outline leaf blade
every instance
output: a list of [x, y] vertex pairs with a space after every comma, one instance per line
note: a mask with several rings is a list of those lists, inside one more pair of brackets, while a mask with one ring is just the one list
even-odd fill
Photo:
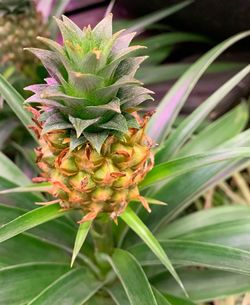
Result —
[[133, 211], [133, 210], [128, 207], [127, 208], [124, 212], [123, 212], [121, 216], [120, 216], [125, 223], [144, 241], [151, 250], [158, 258], [161, 262], [173, 276], [185, 293], [185, 289], [178, 275], [172, 265], [167, 255], [164, 251], [160, 245], [160, 244], [150, 231], [145, 225]]
[[241, 148], [231, 149], [220, 151], [193, 155], [165, 162], [155, 166], [146, 176], [140, 185], [143, 188], [147, 187], [152, 184], [164, 179], [187, 173], [195, 169], [209, 165], [213, 163], [220, 162], [232, 159], [242, 158], [250, 156], [250, 148]]
[[27, 305], [50, 305], [48, 304], [58, 305], [63, 304], [67, 299], [67, 305], [71, 305], [82, 304], [86, 302], [101, 288], [102, 284], [94, 278], [87, 268], [82, 267], [80, 268], [72, 270], [63, 275], [50, 285], [48, 286], [39, 294], [32, 300]]
[[23, 108], [24, 100], [22, 96], [14, 89], [2, 75], [0, 75], [0, 90], [1, 94], [8, 104], [12, 110], [17, 116], [20, 120], [24, 126], [36, 142], [37, 140], [34, 134], [28, 127], [29, 125], [33, 125], [33, 123], [30, 116], [27, 111], [26, 112]]
[[[243, 274], [250, 275], [250, 252], [240, 249], [207, 242], [192, 240], [187, 240], [178, 239], [170, 240], [161, 240], [161, 244], [164, 250], [168, 252], [169, 257], [174, 264], [184, 267], [197, 266], [233, 272]], [[160, 264], [146, 248], [142, 243], [129, 249], [132, 253], [143, 266], [148, 265], [156, 266]]]
[[147, 26], [156, 22], [180, 10], [188, 5], [192, 3], [192, 1], [185, 1], [183, 2], [166, 8], [162, 10], [157, 11], [150, 14], [141, 18], [138, 18], [134, 24], [128, 28], [128, 30], [129, 32], [140, 31], [144, 30]]
[[[10, 305], [15, 305], [26, 304], [38, 293], [42, 290], [48, 285], [59, 277], [69, 269], [68, 265], [64, 265], [52, 263], [31, 263], [25, 264], [17, 265], [0, 269], [0, 282], [1, 286], [0, 301], [1, 304]], [[31, 287], [31, 282], [32, 284], [32, 290]]]
[[92, 224], [92, 221], [87, 221], [83, 223], [79, 225], [79, 226], [76, 237], [73, 251], [72, 256], [71, 263], [71, 267], [72, 267], [77, 256], [80, 251], [83, 244], [86, 238], [90, 228]]
[[171, 89], [165, 96], [162, 100], [158, 108], [156, 113], [149, 122], [148, 127], [148, 132], [151, 137], [157, 142], [162, 142], [169, 131], [180, 110], [194, 87], [200, 78], [211, 63], [225, 50], [233, 44], [242, 39], [250, 35], [250, 31], [246, 31], [230, 38], [224, 41], [206, 53], [191, 66], [174, 85]]
[[[158, 305], [155, 298], [151, 287], [144, 272], [134, 257], [126, 251], [120, 249], [116, 249], [109, 261], [112, 267], [119, 278], [122, 284], [127, 295], [131, 305]], [[136, 283], [133, 281], [135, 273], [137, 278]], [[127, 266], [130, 266], [129, 270]]]
[[12, 161], [1, 152], [0, 153], [0, 163], [1, 169], [0, 176], [6, 179], [11, 182], [20, 186], [24, 186], [25, 184], [29, 184], [30, 182], [29, 178], [25, 175], [24, 174]]
[[168, 159], [176, 153], [180, 148], [189, 138], [192, 134], [200, 125], [203, 121], [208, 115], [236, 85], [250, 72], [250, 64], [234, 76], [217, 90], [211, 95], [178, 126], [176, 130], [174, 130], [163, 145], [163, 147], [157, 152], [156, 157], [156, 162], [159, 163], [164, 161]]
[[38, 208], [18, 217], [15, 219], [5, 224], [0, 227], [0, 243], [25, 231], [50, 220], [57, 218], [66, 214], [66, 212], [61, 210], [60, 206], [55, 204], [53, 205], [46, 206], [44, 207]]

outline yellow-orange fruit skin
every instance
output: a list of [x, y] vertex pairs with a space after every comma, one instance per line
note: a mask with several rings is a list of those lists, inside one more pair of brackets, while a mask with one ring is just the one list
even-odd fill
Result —
[[138, 185], [153, 166], [153, 157], [151, 151], [151, 142], [144, 132], [145, 124], [139, 129], [130, 129], [121, 139], [113, 135], [109, 136], [102, 146], [101, 152], [99, 154], [88, 142], [71, 151], [67, 139], [68, 135], [66, 130], [59, 130], [42, 135], [38, 130], [40, 146], [37, 150], [37, 163], [42, 172], [42, 177], [52, 183], [53, 187], [51, 191], [52, 195], [60, 200], [60, 203], [63, 208], [74, 208], [81, 209], [85, 216], [85, 220], [94, 218], [100, 213], [107, 213], [115, 220], [124, 210], [130, 201], [138, 199], [142, 201], [143, 205], [149, 209], [145, 200], [142, 200], [138, 189]]

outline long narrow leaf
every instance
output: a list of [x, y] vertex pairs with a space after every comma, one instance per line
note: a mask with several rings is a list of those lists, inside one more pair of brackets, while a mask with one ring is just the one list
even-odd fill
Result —
[[162, 163], [154, 167], [147, 175], [143, 181], [140, 185], [143, 188], [147, 187], [152, 184], [167, 178], [172, 177], [186, 173], [200, 167], [204, 167], [213, 163], [220, 162], [231, 159], [250, 157], [250, 148], [244, 148], [239, 148], [228, 150], [223, 150], [223, 151], [207, 153], [194, 155]]
[[[186, 72], [188, 68], [190, 68], [191, 64], [181, 63], [176, 63], [172, 64], [162, 64], [157, 66], [149, 65], [142, 66], [136, 73], [137, 78], [145, 84], [143, 85], [149, 85], [175, 79], [182, 76], [184, 72]], [[247, 65], [243, 63], [221, 62], [213, 63], [206, 71], [206, 75], [208, 74], [231, 71], [236, 71], [243, 68]], [[145, 62], [145, 64], [152, 60], [152, 55], [148, 55], [151, 57]], [[155, 50], [153, 56], [155, 56], [156, 52]], [[147, 54], [151, 54], [148, 51]]]
[[234, 172], [239, 171], [247, 167], [250, 163], [249, 158], [238, 161], [227, 161], [207, 166], [193, 171], [175, 178], [164, 185], [154, 196], [160, 200], [165, 200], [170, 204], [162, 209], [158, 207], [154, 209], [155, 220], [152, 223], [153, 230], [158, 232], [172, 220], [174, 219], [196, 199], [207, 190], [213, 187], [222, 181], [230, 177]]
[[189, 240], [205, 242], [219, 244], [224, 245], [230, 247], [238, 248], [250, 251], [249, 237], [250, 227], [249, 219], [245, 218], [247, 219], [237, 220], [226, 222], [220, 224], [216, 224], [201, 228], [192, 232], [185, 234], [178, 238], [185, 240]]
[[208, 67], [221, 53], [233, 44], [242, 39], [250, 35], [250, 30], [236, 35], [224, 41], [212, 49], [204, 55], [191, 66], [175, 84], [171, 89], [165, 96], [161, 102], [160, 106], [158, 108], [156, 113], [151, 119], [148, 126], [148, 132], [151, 137], [157, 142], [162, 142], [168, 133], [180, 110], [194, 87], [199, 79], [203, 74]]
[[168, 301], [158, 290], [154, 288], [153, 290], [154, 292], [155, 297], [157, 301], [157, 304], [160, 305], [175, 305], [177, 304], [172, 304], [169, 302]]
[[53, 7], [51, 15], [54, 16], [58, 17], [62, 15], [64, 11], [68, 4], [69, 4], [70, 0], [58, 0]]
[[17, 265], [0, 269], [0, 285], [1, 289], [0, 294], [0, 304], [9, 305], [17, 305], [26, 304], [39, 293], [54, 281], [68, 271], [69, 266], [60, 264], [50, 263], [34, 263]]
[[28, 126], [33, 124], [33, 123], [29, 114], [23, 107], [24, 101], [23, 97], [16, 91], [14, 87], [10, 86], [12, 85], [7, 82], [1, 74], [0, 77], [0, 93], [1, 95], [6, 101], [12, 110], [17, 116], [34, 139], [37, 141], [37, 140], [34, 134], [28, 127]]
[[218, 224], [225, 225], [229, 222], [236, 221], [243, 221], [245, 220], [250, 221], [250, 207], [241, 205], [234, 205], [232, 206], [225, 206], [202, 210], [180, 218], [173, 222], [169, 224], [158, 232], [157, 237], [162, 240], [172, 238], [178, 238], [183, 235], [185, 235], [194, 231], [198, 231], [203, 228]]
[[127, 225], [144, 241], [151, 250], [158, 258], [161, 262], [173, 276], [185, 293], [185, 289], [178, 275], [172, 265], [170, 260], [158, 241], [150, 231], [135, 213], [128, 206], [124, 213], [120, 216]]
[[0, 194], [20, 193], [38, 192], [46, 192], [51, 189], [52, 185], [52, 184], [47, 182], [43, 182], [38, 184], [39, 183], [30, 184], [23, 186], [12, 188], [0, 191]]
[[[168, 294], [164, 294], [164, 295], [161, 293], [154, 287], [153, 289], [156, 297], [159, 304], [157, 305], [161, 305], [162, 299], [164, 296], [164, 299], [168, 301], [168, 304], [173, 305], [197, 305], [195, 304], [189, 300], [188, 300], [174, 296]], [[162, 305], [166, 304], [164, 303], [162, 303]]]
[[[210, 123], [205, 129], [200, 132], [183, 147], [177, 155], [179, 157], [183, 157], [186, 155], [205, 152], [217, 147], [218, 147], [238, 134], [245, 128], [247, 123], [249, 119], [248, 106], [246, 103], [242, 103], [215, 121]], [[216, 132], [216, 138], [214, 135]]]
[[59, 205], [55, 204], [53, 205], [46, 206], [44, 207], [38, 208], [18, 217], [10, 222], [0, 227], [0, 242], [10, 239], [10, 238], [37, 226], [50, 220], [63, 216], [66, 212], [67, 211], [62, 211]]
[[[74, 234], [75, 230], [64, 217], [62, 220], [57, 219], [52, 222], [46, 223], [30, 230], [27, 234], [33, 237], [38, 238], [42, 241], [46, 241], [51, 244], [56, 245], [61, 248], [65, 249], [69, 249], [70, 253], [73, 246], [73, 242], [72, 237]], [[7, 223], [12, 221], [18, 217], [25, 214], [27, 211], [23, 209], [18, 208], [7, 205], [0, 204], [0, 230], [3, 225]]]
[[[199, 303], [207, 301], [213, 301], [216, 299], [221, 299], [230, 296], [246, 292], [248, 292], [250, 288], [250, 277], [245, 275], [238, 274], [222, 271], [217, 270], [201, 269], [193, 269], [189, 268], [188, 270], [180, 270], [180, 273], [192, 301]], [[158, 279], [152, 280], [153, 283], [160, 292], [168, 294], [169, 292], [175, 296], [183, 297], [183, 293], [179, 287], [172, 279], [169, 275], [165, 274]]]
[[192, 134], [199, 126], [208, 115], [217, 105], [250, 71], [250, 65], [248, 65], [228, 81], [216, 91], [200, 106], [182, 122], [174, 132], [172, 132], [170, 136], [156, 155], [156, 162], [159, 163], [168, 160], [173, 154], [177, 152], [180, 148], [189, 138]]
[[160, 21], [160, 20], [177, 12], [188, 5], [192, 3], [193, 2], [189, 0], [172, 6], [152, 13], [143, 17], [137, 19], [133, 25], [129, 27], [128, 31], [133, 32], [135, 31], [139, 31], [143, 30], [148, 26], [156, 22]]
[[87, 268], [82, 267], [77, 269], [70, 271], [59, 278], [54, 282], [47, 287], [41, 292], [32, 300], [27, 305], [60, 305], [65, 303], [66, 300], [67, 305], [71, 305], [84, 304], [101, 288], [102, 284], [98, 281], [94, 277]]
[[0, 153], [0, 169], [1, 167], [0, 173], [0, 177], [2, 177], [17, 185], [22, 186], [29, 184], [30, 182], [29, 178], [7, 157], [1, 152]]
[[86, 238], [90, 228], [92, 224], [92, 221], [88, 221], [79, 225], [79, 226], [76, 237], [75, 242], [74, 248], [73, 251], [71, 263], [71, 267], [72, 267], [77, 256]]
[[116, 283], [110, 287], [107, 288], [107, 291], [116, 305], [131, 305], [128, 298], [126, 293], [121, 283], [118, 282]]
[[[159, 230], [168, 223], [192, 203], [197, 198], [208, 189], [216, 185], [229, 177], [235, 172], [245, 168], [249, 165], [249, 157], [241, 160], [232, 160], [210, 165], [203, 168], [197, 169], [183, 175], [174, 178], [163, 185], [160, 189], [155, 191], [154, 198], [172, 203], [164, 208], [164, 212], [161, 208], [154, 209], [155, 222], [151, 216], [151, 222], [155, 230]], [[219, 147], [223, 148], [232, 149], [236, 147], [250, 146], [250, 133], [248, 129], [228, 141]], [[150, 190], [152, 196], [153, 189]]]
[[[240, 249], [220, 245], [216, 244], [196, 241], [184, 240], [163, 240], [161, 243], [162, 248], [167, 251], [170, 258], [174, 265], [189, 266], [198, 266], [227, 271], [250, 275], [250, 252]], [[137, 259], [143, 265], [160, 265], [160, 261], [156, 259], [144, 244], [140, 244], [128, 249]]]
[[132, 255], [125, 251], [120, 249], [116, 249], [109, 261], [115, 272], [119, 278], [121, 282], [129, 300], [131, 305], [157, 305], [157, 303], [153, 293], [152, 289], [144, 272], [140, 265]]
[[30, 234], [21, 234], [16, 236], [1, 244], [0, 249], [0, 268], [20, 264], [33, 262], [40, 263], [42, 262], [47, 263], [60, 263], [69, 265], [70, 261], [69, 252], [67, 252], [63, 249], [54, 244]]

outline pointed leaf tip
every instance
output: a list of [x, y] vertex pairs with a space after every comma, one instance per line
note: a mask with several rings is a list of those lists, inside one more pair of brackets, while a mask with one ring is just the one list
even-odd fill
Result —
[[71, 267], [72, 269], [75, 260], [77, 256], [80, 251], [83, 244], [86, 238], [90, 228], [92, 224], [92, 221], [86, 221], [88, 222], [81, 223], [79, 226], [76, 237], [73, 251], [72, 256], [71, 263]]
[[69, 120], [72, 124], [76, 131], [77, 138], [79, 138], [82, 134], [83, 131], [88, 127], [95, 123], [100, 119], [98, 118], [97, 118], [89, 120], [83, 120], [79, 118], [71, 117], [73, 116], [69, 115]]

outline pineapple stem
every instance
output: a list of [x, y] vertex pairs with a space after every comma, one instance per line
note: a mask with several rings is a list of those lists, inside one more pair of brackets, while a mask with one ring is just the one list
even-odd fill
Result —
[[96, 254], [97, 253], [102, 253], [111, 254], [113, 250], [114, 246], [114, 243], [112, 233], [112, 222], [110, 218], [106, 215], [102, 215], [102, 216], [95, 220], [91, 228], [91, 232], [95, 247]]
[[100, 216], [94, 221], [90, 230], [93, 240], [95, 248], [95, 259], [98, 266], [100, 270], [102, 277], [105, 278], [110, 271], [111, 268], [105, 257], [112, 254], [114, 247], [113, 237], [112, 230], [112, 222], [110, 218], [106, 215], [104, 214]]

